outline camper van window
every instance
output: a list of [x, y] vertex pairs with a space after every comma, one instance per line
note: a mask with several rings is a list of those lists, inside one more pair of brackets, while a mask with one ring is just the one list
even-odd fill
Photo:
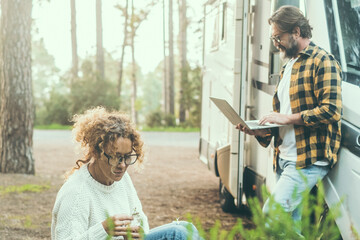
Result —
[[325, 0], [327, 20], [331, 49], [331, 51], [339, 61], [341, 63], [344, 74], [344, 81], [360, 86], [360, 10], [360, 1], [356, 0], [345, 0], [341, 1]]
[[280, 79], [280, 71], [282, 62], [280, 56], [278, 49], [277, 51], [271, 52], [270, 57], [270, 73], [268, 83], [270, 85], [277, 85]]
[[[211, 39], [211, 51], [215, 51], [218, 50], [219, 44], [219, 7], [215, 5], [215, 9], [214, 7], [209, 15], [209, 27], [207, 32], [210, 34], [211, 34], [209, 39]], [[211, 29], [213, 30], [210, 30]]]
[[221, 33], [221, 41], [226, 41], [227, 27], [227, 5], [225, 1], [223, 4], [222, 2], [222, 22], [221, 26], [222, 24]]
[[274, 6], [275, 9], [277, 9], [284, 5], [290, 5], [294, 6], [299, 7], [299, 0], [276, 0]]

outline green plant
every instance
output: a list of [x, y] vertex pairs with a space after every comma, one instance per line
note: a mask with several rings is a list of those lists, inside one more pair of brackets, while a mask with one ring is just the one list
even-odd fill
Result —
[[166, 127], [175, 127], [176, 125], [176, 119], [174, 115], [170, 114], [166, 114], [164, 117], [164, 122]]
[[[238, 229], [241, 235], [245, 239], [307, 239], [311, 240], [320, 239], [339, 239], [340, 234], [334, 221], [335, 217], [339, 216], [338, 206], [333, 207], [334, 210], [329, 211], [328, 216], [320, 222], [320, 216], [324, 209], [324, 189], [320, 181], [318, 184], [318, 192], [314, 195], [310, 194], [310, 191], [306, 191], [303, 195], [302, 207], [303, 207], [301, 226], [297, 223], [294, 222], [290, 214], [284, 211], [282, 207], [277, 203], [276, 203], [271, 195], [269, 198], [269, 211], [266, 215], [262, 213], [262, 209], [258, 199], [257, 198], [249, 199], [249, 204], [253, 217], [253, 221], [256, 227], [254, 229], [244, 230], [240, 224]], [[301, 235], [297, 233], [296, 229], [301, 229]], [[268, 195], [264, 187], [263, 195]]]
[[160, 110], [152, 112], [146, 117], [146, 125], [151, 128], [158, 127], [162, 126], [163, 114]]
[[[339, 208], [339, 203], [330, 210], [325, 218], [321, 218], [324, 208], [324, 191], [321, 182], [319, 182], [317, 194], [310, 194], [310, 190], [303, 194], [303, 200], [302, 204], [303, 208], [302, 223], [302, 227], [294, 222], [290, 214], [284, 211], [280, 205], [274, 201], [273, 197], [266, 192], [265, 187], [263, 189], [263, 195], [269, 198], [269, 212], [264, 215], [259, 199], [255, 198], [248, 199], [249, 207], [251, 211], [254, 228], [245, 229], [240, 218], [230, 231], [221, 230], [221, 224], [217, 220], [215, 224], [208, 232], [198, 230], [200, 234], [205, 240], [220, 239], [228, 239], [226, 240], [239, 239], [254, 240], [261, 239], [268, 240], [289, 239], [294, 240], [298, 239], [317, 240], [339, 239], [340, 235], [334, 219], [340, 215]], [[202, 229], [200, 221], [194, 221], [194, 225], [199, 229]], [[301, 227], [301, 235], [295, 230]], [[191, 217], [187, 218], [192, 221]], [[356, 236], [355, 230], [353, 235]]]

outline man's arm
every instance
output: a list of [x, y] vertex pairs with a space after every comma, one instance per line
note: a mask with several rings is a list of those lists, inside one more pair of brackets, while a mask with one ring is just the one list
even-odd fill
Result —
[[259, 124], [263, 125], [267, 123], [271, 123], [283, 125], [304, 125], [304, 122], [302, 118], [300, 113], [290, 114], [282, 114], [275, 112], [269, 113], [271, 114], [266, 115], [260, 119]]
[[314, 78], [314, 93], [317, 99], [317, 105], [315, 108], [303, 111], [300, 113], [303, 121], [306, 126], [316, 126], [320, 124], [328, 124], [339, 121], [341, 117], [342, 106], [341, 89], [341, 69], [337, 62], [332, 55], [324, 55], [316, 70], [316, 74]]

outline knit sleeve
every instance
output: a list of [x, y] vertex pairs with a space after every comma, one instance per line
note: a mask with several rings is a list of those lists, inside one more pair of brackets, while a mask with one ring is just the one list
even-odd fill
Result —
[[135, 211], [139, 213], [139, 219], [142, 225], [142, 227], [145, 233], [148, 233], [149, 231], [149, 225], [147, 217], [143, 211], [142, 206], [142, 205], [139, 198], [138, 197], [136, 190], [128, 173], [126, 173], [124, 177], [125, 177], [127, 183], [128, 193], [129, 202], [131, 210], [133, 213]]
[[84, 196], [81, 192], [82, 189], [77, 186], [77, 188], [72, 187], [63, 189], [61, 189], [65, 191], [59, 191], [54, 207], [53, 211], [52, 222], [52, 229], [51, 234], [53, 240], [67, 240], [104, 239], [108, 236], [102, 225], [102, 223], [100, 222], [94, 225], [89, 228], [89, 219], [90, 209], [89, 204]]

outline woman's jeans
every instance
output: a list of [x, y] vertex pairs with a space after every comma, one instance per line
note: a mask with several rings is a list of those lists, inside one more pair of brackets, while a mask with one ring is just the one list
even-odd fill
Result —
[[184, 221], [174, 221], [174, 222], [151, 229], [147, 235], [146, 233], [145, 240], [185, 240], [189, 239], [196, 240], [201, 239], [198, 234], [198, 231], [195, 226], [191, 223]]
[[[276, 176], [277, 182], [274, 189], [272, 193], [274, 200], [282, 206], [286, 212], [291, 212], [294, 222], [300, 222], [301, 220], [302, 209], [301, 208], [302, 195], [306, 190], [310, 191], [315, 185], [320, 180], [329, 172], [330, 166], [322, 166], [312, 165], [308, 167], [301, 169], [296, 169], [296, 162], [292, 161], [288, 161], [280, 158]], [[269, 198], [265, 203], [263, 208], [263, 212], [266, 213], [269, 211]], [[306, 182], [304, 179], [305, 176]]]

